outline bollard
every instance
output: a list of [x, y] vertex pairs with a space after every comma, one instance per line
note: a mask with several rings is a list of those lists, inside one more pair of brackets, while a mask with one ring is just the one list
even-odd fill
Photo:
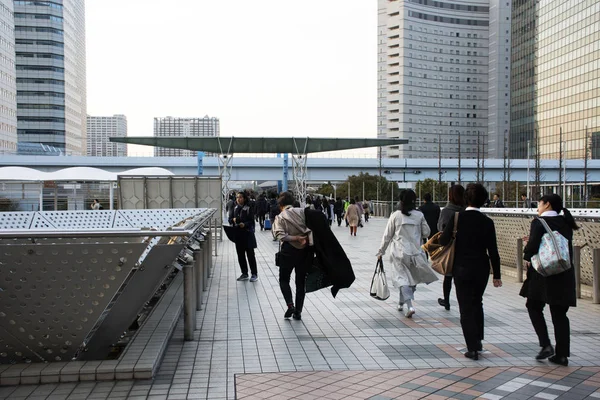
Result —
[[209, 272], [210, 266], [209, 266], [211, 255], [212, 250], [210, 244], [207, 238], [206, 234], [202, 243], [203, 252], [204, 260], [204, 265], [205, 267], [203, 271], [203, 282], [202, 291], [206, 291], [208, 286], [208, 281], [210, 270]]
[[576, 298], [581, 298], [581, 267], [580, 263], [581, 257], [581, 246], [573, 246], [573, 265], [575, 277]]
[[203, 269], [206, 268], [205, 258], [202, 250], [195, 250], [193, 254], [194, 258], [194, 267], [195, 265], [194, 274], [195, 282], [196, 306], [196, 310], [198, 311], [202, 310], [203, 293], [204, 283], [204, 273]]
[[523, 281], [523, 239], [518, 237], [517, 242], [516, 267], [517, 271], [517, 282], [522, 283]]
[[194, 335], [196, 319], [196, 305], [194, 289], [194, 275], [193, 277], [194, 268], [191, 263], [187, 263], [183, 266], [184, 280], [184, 341], [190, 341], [194, 339]]
[[593, 285], [593, 304], [600, 304], [600, 249], [593, 249], [593, 269], [592, 273]]

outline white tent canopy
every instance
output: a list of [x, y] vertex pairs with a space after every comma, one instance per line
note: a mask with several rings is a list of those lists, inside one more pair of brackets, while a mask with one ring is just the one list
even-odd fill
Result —
[[166, 169], [156, 167], [138, 168], [132, 169], [117, 173], [109, 172], [99, 168], [87, 167], [76, 167], [66, 168], [52, 172], [39, 171], [35, 169], [26, 167], [0, 167], [0, 181], [15, 181], [20, 182], [33, 181], [37, 182], [48, 181], [94, 182], [98, 182], [117, 181], [118, 175], [155, 176], [170, 176], [175, 174]]

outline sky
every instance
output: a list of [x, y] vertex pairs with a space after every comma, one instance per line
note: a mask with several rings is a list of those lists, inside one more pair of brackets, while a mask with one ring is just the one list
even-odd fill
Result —
[[[153, 117], [216, 117], [220, 119], [220, 136], [377, 137], [377, 2], [370, 0], [305, 0], [296, 2], [277, 0], [86, 0], [87, 113], [94, 116], [127, 115], [129, 136], [153, 136]], [[152, 147], [130, 146], [130, 155], [152, 154]]]

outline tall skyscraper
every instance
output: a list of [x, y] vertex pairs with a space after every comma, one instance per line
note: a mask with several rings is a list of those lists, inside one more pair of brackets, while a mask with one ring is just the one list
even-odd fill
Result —
[[[154, 119], [154, 136], [159, 137], [196, 136], [197, 137], [214, 137], [220, 135], [219, 118], [205, 116], [204, 118], [178, 118], [170, 117]], [[195, 157], [197, 152], [189, 150], [155, 147], [154, 150], [154, 155], [158, 157]]]
[[116, 143], [108, 141], [110, 137], [127, 137], [127, 120], [125, 115], [103, 116], [87, 116], [87, 156], [114, 157], [123, 157], [127, 156], [127, 145], [124, 143]]
[[26, 154], [32, 143], [50, 146], [61, 150], [67, 154], [86, 154], [86, 70], [85, 47], [85, 13], [84, 0], [29, 1], [15, 0], [14, 18], [15, 22], [17, 82], [18, 136], [19, 144], [23, 143], [19, 151]]
[[551, 0], [541, 2], [515, 0], [513, 10], [513, 40], [517, 46], [513, 48], [512, 80], [513, 94], [512, 109], [513, 117], [511, 129], [511, 152], [514, 157], [523, 158], [527, 156], [527, 140], [532, 144], [531, 154], [538, 150], [541, 158], [559, 159], [561, 151], [566, 158], [584, 158], [586, 142], [591, 148], [592, 157], [599, 155], [597, 137], [600, 133], [600, 3], [596, 0], [585, 0], [574, 2]]
[[14, 27], [13, 4], [13, 0], [0, 0], [0, 153], [15, 153], [17, 150], [17, 132], [16, 81], [14, 35]]
[[387, 148], [383, 155], [394, 158], [437, 158], [440, 145], [444, 159], [458, 157], [460, 140], [460, 152], [464, 158], [475, 158], [487, 149], [489, 3], [485, 1], [471, 1], [467, 5], [434, 0], [411, 0], [399, 1], [379, 0], [379, 88], [378, 92], [379, 114], [379, 137], [398, 137], [410, 140], [408, 145]]

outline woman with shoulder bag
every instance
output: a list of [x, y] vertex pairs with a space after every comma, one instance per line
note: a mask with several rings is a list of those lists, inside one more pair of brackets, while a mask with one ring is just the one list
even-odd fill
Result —
[[407, 318], [411, 318], [415, 313], [415, 309], [412, 303], [417, 284], [422, 283], [428, 284], [438, 279], [426, 260], [425, 254], [421, 247], [422, 240], [428, 237], [430, 233], [430, 229], [422, 212], [416, 210], [416, 193], [410, 189], [403, 192], [401, 196], [401, 210], [395, 212], [390, 216], [376, 257], [380, 260], [391, 243], [391, 258], [395, 273], [394, 286], [399, 288], [399, 296], [398, 311], [404, 311]]
[[255, 283], [258, 279], [257, 270], [257, 264], [254, 250], [257, 246], [254, 230], [255, 224], [253, 208], [250, 204], [248, 194], [242, 191], [236, 194], [236, 204], [229, 219], [229, 223], [237, 229], [235, 244], [238, 258], [242, 274], [236, 279], [239, 281], [245, 281], [249, 279], [248, 274], [248, 263], [250, 266], [250, 270], [251, 274], [250, 281]]
[[[482, 341], [484, 337], [484, 314], [482, 301], [485, 290], [489, 280], [490, 262], [493, 270], [493, 287], [502, 287], [500, 267], [500, 259], [497, 246], [495, 227], [494, 222], [480, 211], [488, 196], [487, 190], [480, 184], [469, 184], [466, 189], [465, 196], [467, 208], [459, 214], [457, 231], [455, 241], [455, 253], [453, 265], [453, 274], [460, 311], [460, 320], [467, 347], [465, 357], [477, 360], [482, 349]], [[454, 218], [450, 218], [438, 243], [445, 246], [451, 242], [454, 227]]]
[[[290, 192], [282, 192], [277, 200], [280, 210], [274, 221], [272, 233], [274, 238], [282, 243], [278, 258], [280, 288], [288, 308], [283, 316], [287, 319], [291, 317], [300, 321], [305, 295], [306, 275], [313, 258], [313, 252], [311, 248], [313, 241], [312, 231], [306, 227], [304, 208], [293, 208], [295, 199]], [[296, 292], [296, 301], [295, 306], [293, 299], [289, 281], [293, 270], [295, 270]]]
[[[571, 267], [565, 271], [554, 275], [544, 277], [531, 266], [531, 258], [538, 253], [546, 230], [541, 221], [537, 218], [532, 221], [528, 240], [524, 250], [524, 258], [527, 262], [527, 277], [520, 292], [521, 296], [527, 298], [526, 306], [533, 326], [539, 339], [539, 344], [542, 348], [536, 357], [538, 361], [549, 357], [549, 361], [556, 364], [567, 366], [570, 353], [570, 328], [567, 314], [568, 308], [576, 306], [575, 276], [572, 261], [573, 247], [572, 249], [573, 230], [579, 229], [570, 212], [563, 205], [562, 198], [556, 194], [545, 195], [539, 200], [537, 212], [539, 217], [544, 220], [552, 231], [556, 231], [568, 240], [569, 254]], [[556, 347], [555, 350], [551, 344], [543, 311], [545, 304], [549, 305], [555, 333]], [[564, 216], [558, 215], [562, 211]]]
[[[452, 186], [449, 191], [449, 200], [447, 205], [441, 211], [437, 224], [438, 231], [442, 232], [451, 219], [453, 219], [456, 212], [462, 212], [465, 208], [465, 188], [461, 185], [457, 184]], [[443, 298], [438, 298], [438, 304], [448, 310], [450, 310], [450, 294], [452, 286], [452, 274], [450, 273], [444, 277], [443, 286]]]

